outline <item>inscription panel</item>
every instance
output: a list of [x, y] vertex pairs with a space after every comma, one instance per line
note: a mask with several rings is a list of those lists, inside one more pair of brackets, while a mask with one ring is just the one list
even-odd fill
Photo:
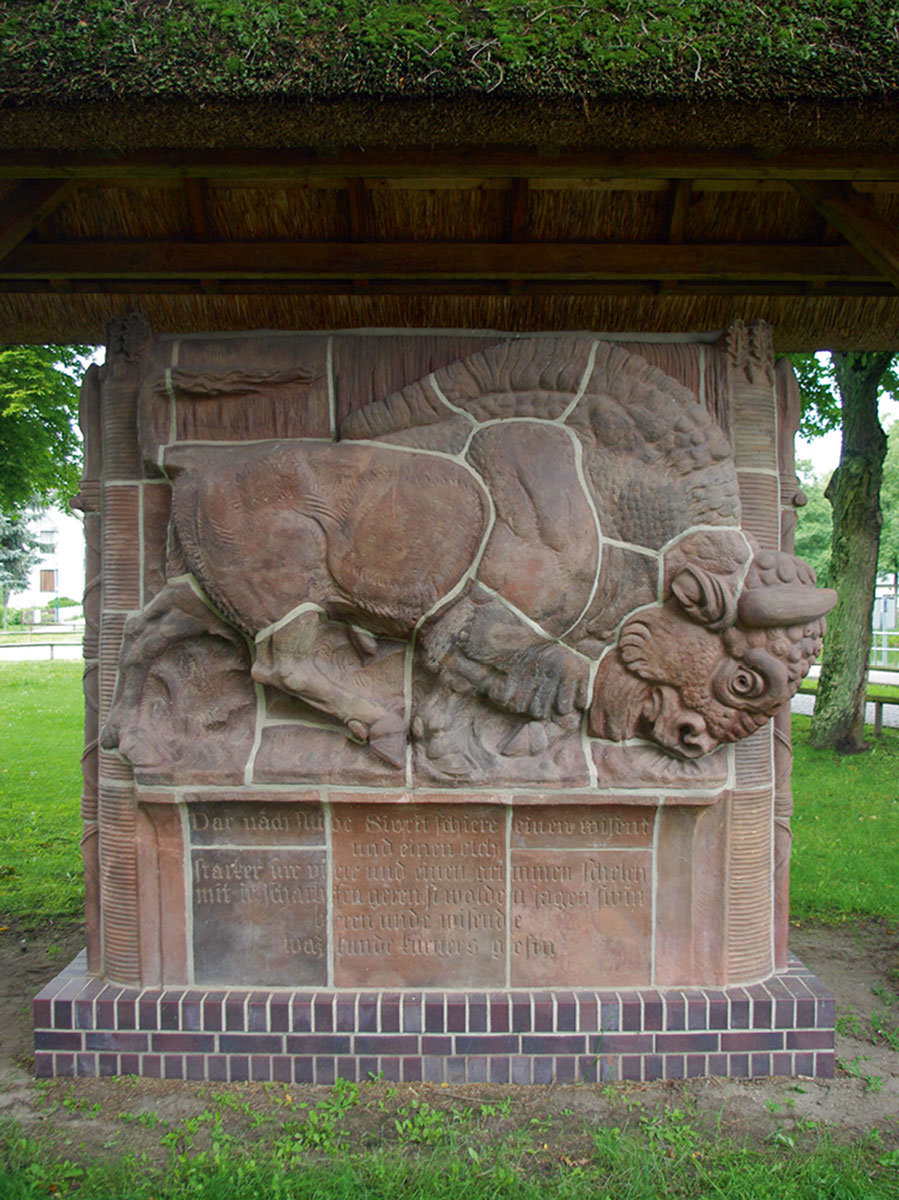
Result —
[[643, 807], [562, 807], [517, 809], [513, 815], [510, 872], [510, 953], [512, 986], [588, 985], [619, 986], [646, 984], [651, 976], [652, 940], [652, 837], [656, 814]]
[[506, 906], [505, 811], [498, 807], [484, 805], [444, 811], [425, 805], [342, 807], [332, 810], [334, 981], [336, 986], [504, 986], [506, 958]]
[[191, 843], [191, 891], [193, 922], [194, 975], [197, 984], [313, 985], [327, 983], [327, 870], [322, 809], [311, 805], [213, 803], [188, 806], [188, 821]]

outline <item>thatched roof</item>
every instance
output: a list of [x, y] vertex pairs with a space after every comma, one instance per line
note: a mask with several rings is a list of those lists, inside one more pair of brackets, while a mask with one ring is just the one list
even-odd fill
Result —
[[559, 6], [491, 0], [478, 7], [449, 0], [420, 5], [342, 0], [96, 0], [90, 5], [34, 0], [0, 7], [0, 339], [99, 339], [107, 319], [125, 308], [142, 308], [157, 329], [338, 328], [355, 325], [679, 331], [721, 329], [736, 317], [765, 317], [784, 348], [899, 346], [899, 45], [896, 6], [881, 0], [799, 0], [789, 5], [743, 0], [626, 0]]

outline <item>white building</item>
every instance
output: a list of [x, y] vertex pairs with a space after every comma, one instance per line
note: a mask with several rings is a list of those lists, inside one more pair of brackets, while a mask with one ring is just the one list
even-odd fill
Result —
[[[56, 509], [49, 509], [33, 519], [30, 524], [33, 531], [52, 548], [43, 554], [37, 565], [30, 570], [28, 588], [12, 594], [9, 601], [10, 608], [53, 609], [57, 599], [64, 597], [81, 602], [84, 589], [84, 544], [82, 523], [79, 516]], [[63, 619], [70, 619], [79, 610], [63, 609]]]

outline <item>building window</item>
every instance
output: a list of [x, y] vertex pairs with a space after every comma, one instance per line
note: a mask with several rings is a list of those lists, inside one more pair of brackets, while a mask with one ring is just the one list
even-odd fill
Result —
[[41, 592], [49, 592], [54, 593], [57, 589], [57, 569], [42, 569], [40, 572], [40, 588]]

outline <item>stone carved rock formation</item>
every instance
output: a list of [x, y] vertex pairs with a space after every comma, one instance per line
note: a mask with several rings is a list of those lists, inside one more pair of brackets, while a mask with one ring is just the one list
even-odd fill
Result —
[[[588, 785], [595, 776], [598, 744], [641, 740], [683, 760], [702, 759], [721, 744], [751, 735], [791, 697], [820, 646], [824, 615], [835, 600], [791, 554], [759, 553], [740, 529], [739, 493], [730, 444], [693, 394], [639, 357], [612, 343], [571, 337], [508, 341], [448, 366], [344, 418], [334, 442], [295, 439], [237, 445], [155, 444], [146, 410], [164, 391], [154, 379], [146, 386], [141, 417], [145, 456], [173, 480], [168, 586], [126, 628], [118, 688], [101, 743], [161, 777], [186, 770], [203, 775], [205, 724], [201, 714], [168, 755], [149, 731], [147, 688], [195, 688], [189, 702], [199, 709], [228, 694], [229, 773], [252, 772], [253, 710], [251, 683], [293, 695], [398, 773], [398, 782]], [[378, 669], [385, 638], [406, 645], [403, 675]], [[217, 381], [205, 373], [193, 389], [214, 396]], [[207, 655], [211, 684], [187, 648]], [[231, 373], [220, 385], [230, 395], [240, 384]], [[290, 768], [275, 761], [266, 768], [282, 779]]]

